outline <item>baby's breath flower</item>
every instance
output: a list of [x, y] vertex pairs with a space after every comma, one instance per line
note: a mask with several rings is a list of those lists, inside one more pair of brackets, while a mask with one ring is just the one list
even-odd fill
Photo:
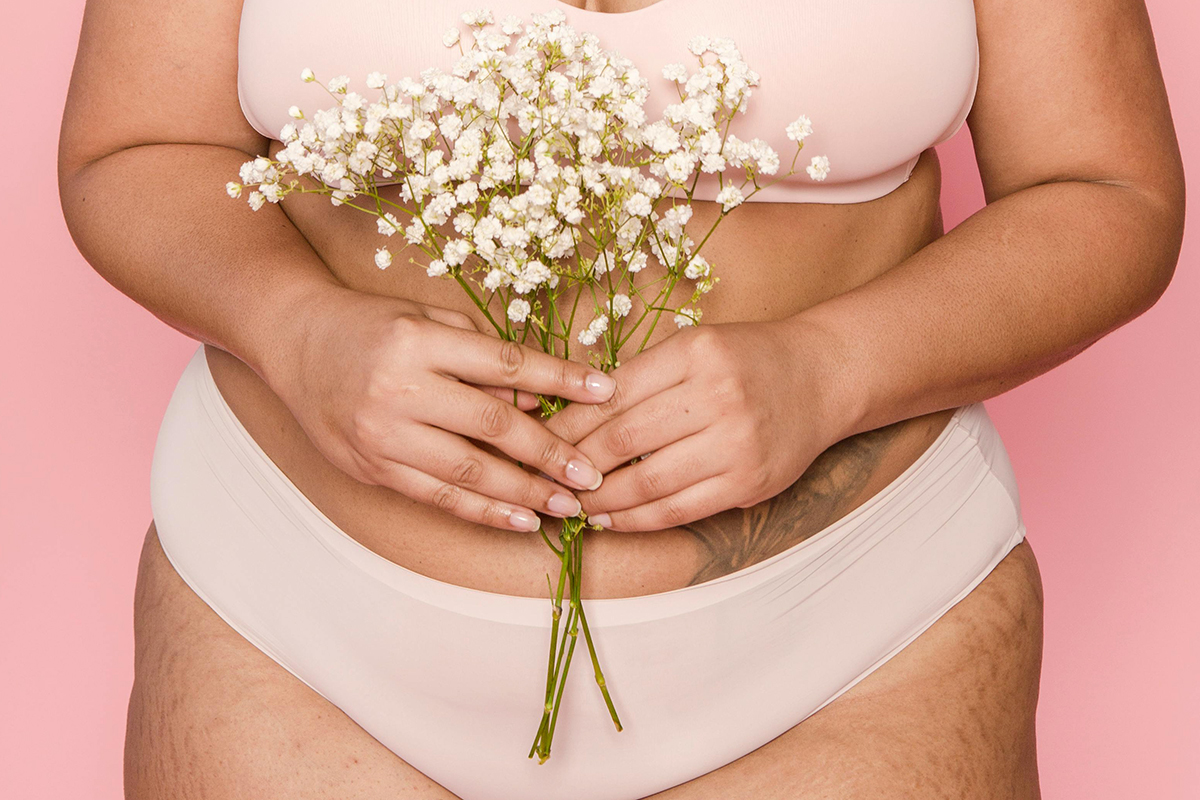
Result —
[[374, 259], [376, 266], [380, 269], [385, 269], [391, 265], [392, 261], [392, 255], [386, 247], [377, 249]]
[[695, 255], [685, 270], [685, 277], [694, 280], [707, 276], [710, 271], [710, 265], [704, 257], [699, 255]]
[[729, 184], [722, 189], [715, 197], [715, 201], [722, 204], [723, 211], [727, 212], [743, 202], [744, 197], [741, 191], [736, 186]]
[[684, 312], [674, 314], [674, 322], [677, 327], [681, 328], [694, 325], [696, 324], [696, 320], [692, 315], [693, 312], [682, 311]]
[[662, 69], [662, 74], [665, 79], [677, 83], [682, 84], [687, 81], [688, 75], [686, 68], [681, 64], [674, 63], [666, 65]]
[[366, 79], [366, 84], [368, 88], [375, 89], [383, 89], [386, 83], [386, 75], [377, 71], [369, 73]]
[[449, 29], [443, 34], [442, 39], [443, 45], [447, 47], [451, 47], [458, 43], [460, 39], [460, 33], [459, 28], [455, 27]]
[[610, 307], [614, 316], [622, 318], [628, 315], [632, 308], [632, 302], [627, 295], [618, 293], [614, 295], [610, 303]]
[[328, 82], [327, 87], [330, 92], [335, 93], [344, 93], [347, 89], [349, 81], [349, 76], [341, 75], [333, 78]]
[[232, 198], [240, 198], [243, 188], [241, 184], [234, 182], [228, 182], [226, 185], [226, 193]]
[[800, 115], [797, 119], [788, 125], [786, 129], [786, 134], [788, 139], [801, 142], [812, 133], [811, 119], [804, 115]]
[[448, 265], [444, 260], [436, 259], [431, 261], [426, 270], [428, 277], [439, 277], [448, 273]]
[[297, 106], [293, 105], [288, 108], [288, 115], [295, 119], [303, 119], [304, 117], [303, 111]]
[[649, 197], [639, 191], [628, 198], [625, 203], [625, 211], [635, 217], [646, 217], [650, 214], [652, 207]]
[[248, 196], [248, 203], [252, 210], [255, 211], [259, 210], [265, 203], [266, 199], [262, 193], [257, 191], [252, 191]]
[[510, 321], [517, 324], [521, 324], [525, 322], [528, 317], [531, 310], [531, 304], [526, 300], [518, 298], [511, 301], [507, 309], [507, 316]]
[[810, 177], [815, 181], [824, 181], [829, 172], [830, 166], [828, 158], [823, 156], [814, 156], [806, 170]]
[[315, 75], [312, 69], [306, 67], [302, 70], [301, 75], [301, 80], [304, 82], [312, 82], [316, 80]]
[[481, 28], [493, 23], [494, 19], [492, 11], [484, 9], [470, 11], [464, 12], [461, 16], [462, 21], [467, 25]]

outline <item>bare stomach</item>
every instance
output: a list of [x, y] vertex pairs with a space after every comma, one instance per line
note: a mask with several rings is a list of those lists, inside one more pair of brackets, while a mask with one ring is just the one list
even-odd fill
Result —
[[[667, 591], [721, 577], [777, 554], [836, 522], [892, 482], [930, 446], [954, 411], [947, 409], [848, 437], [822, 453], [792, 487], [753, 508], [730, 510], [679, 528], [641, 533], [590, 531], [586, 532], [582, 597], [630, 597]], [[939, 205], [940, 174], [933, 150], [923, 154], [908, 182], [887, 196], [867, 203], [838, 205], [748, 203], [724, 220], [703, 251], [722, 281], [703, 301], [704, 323], [779, 320], [860, 285], [891, 268], [943, 233]], [[444, 582], [502, 594], [537, 597], [547, 596], [546, 574], [557, 577], [560, 562], [539, 535], [493, 529], [465, 522], [386, 488], [359, 483], [334, 466], [317, 451], [282, 402], [248, 366], [222, 350], [206, 348], [213, 379], [238, 418], [285, 474], [342, 530], [369, 549], [406, 568]], [[284, 199], [284, 209], [341, 282], [354, 289], [436, 305], [483, 318], [455, 285], [430, 279], [401, 259], [385, 273], [374, 268], [371, 260], [380, 238], [371, 219], [360, 213], [333, 207], [325, 198], [299, 195]], [[694, 220], [703, 226], [715, 211], [711, 204], [696, 202]], [[651, 343], [670, 335], [674, 326], [659, 326]]]

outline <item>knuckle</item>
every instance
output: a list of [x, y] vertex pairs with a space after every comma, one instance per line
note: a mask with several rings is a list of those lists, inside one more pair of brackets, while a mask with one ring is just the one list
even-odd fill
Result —
[[556, 492], [545, 485], [538, 479], [531, 476], [521, 481], [520, 485], [515, 488], [520, 497], [519, 504], [534, 509], [544, 508], [552, 495]]
[[480, 412], [479, 427], [485, 437], [496, 438], [500, 437], [507, 433], [511, 428], [513, 420], [511, 407], [498, 400], [493, 400], [484, 404]]
[[569, 460], [559, 439], [549, 435], [541, 444], [539, 448], [539, 466], [557, 468], [565, 464]]
[[741, 381], [734, 376], [728, 375], [717, 380], [713, 385], [711, 390], [713, 398], [725, 408], [729, 409], [742, 407], [745, 400], [745, 389]]
[[694, 355], [708, 355], [713, 351], [716, 340], [715, 332], [707, 326], [685, 328], [681, 333], [686, 337], [685, 342]]
[[606, 449], [614, 455], [621, 457], [631, 457], [638, 454], [634, 452], [634, 435], [630, 425], [626, 423], [616, 422], [606, 428], [603, 438]]
[[662, 494], [665, 483], [665, 478], [662, 472], [646, 464], [642, 469], [634, 470], [634, 489], [641, 498], [648, 499], [657, 497]]
[[521, 372], [524, 366], [525, 358], [524, 350], [516, 342], [502, 341], [497, 352], [498, 367], [501, 374], [510, 379], [517, 377]]
[[371, 444], [378, 440], [380, 433], [379, 425], [376, 415], [364, 408], [359, 408], [351, 413], [349, 421], [349, 431], [354, 441], [361, 446], [366, 445], [368, 450]]
[[492, 527], [501, 528], [509, 528], [509, 510], [495, 502], [490, 501], [485, 503], [479, 514], [478, 521], [482, 524]]
[[475, 486], [479, 484], [483, 476], [483, 464], [479, 458], [472, 456], [465, 456], [457, 461], [452, 470], [452, 482], [461, 486]]
[[447, 311], [449, 322], [457, 327], [466, 329], [475, 330], [476, 326], [470, 316], [461, 312], [453, 311]]
[[398, 491], [394, 478], [383, 462], [365, 455], [352, 448], [349, 452], [349, 459], [353, 476], [361, 482], [370, 485], [385, 485]]
[[613, 393], [608, 400], [588, 407], [594, 408], [599, 415], [601, 419], [611, 419], [620, 413], [625, 403], [626, 390], [622, 389], [621, 383], [617, 382]]
[[751, 471], [742, 483], [747, 494], [747, 498], [738, 504], [738, 508], [749, 508], [771, 497], [772, 477], [769, 471], [762, 466]]
[[448, 512], [452, 512], [459, 507], [463, 498], [463, 491], [459, 486], [452, 484], [444, 483], [433, 493], [430, 500], [430, 504], [439, 509]]
[[561, 389], [569, 389], [582, 382], [577, 379], [577, 365], [573, 362], [563, 359], [559, 359], [556, 368], [556, 385]]
[[400, 353], [415, 352], [423, 333], [424, 327], [422, 320], [416, 317], [405, 315], [392, 320], [388, 331], [390, 347]]
[[686, 510], [679, 500], [674, 498], [666, 498], [662, 502], [659, 518], [660, 523], [665, 527], [677, 526], [687, 521], [687, 514]]

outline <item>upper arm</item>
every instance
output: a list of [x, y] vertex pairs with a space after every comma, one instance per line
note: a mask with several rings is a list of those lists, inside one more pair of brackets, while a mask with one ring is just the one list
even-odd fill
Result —
[[209, 144], [229, 147], [251, 154], [265, 153], [269, 141], [252, 128], [243, 115], [237, 95], [237, 46], [242, 0], [87, 0], [78, 48], [65, 107], [59, 145], [59, 180], [104, 156], [139, 145], [165, 143]]
[[1184, 191], [1181, 160], [1144, 0], [975, 0], [980, 47], [980, 82], [974, 106], [968, 119], [988, 203], [1032, 185], [1069, 180], [1104, 182], [1136, 189], [1181, 229]]

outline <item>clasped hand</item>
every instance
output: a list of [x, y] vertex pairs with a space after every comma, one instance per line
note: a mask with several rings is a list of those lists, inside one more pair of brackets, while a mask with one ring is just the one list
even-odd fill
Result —
[[785, 322], [713, 324], [682, 330], [626, 362], [611, 373], [617, 384], [613, 398], [598, 404], [573, 404], [547, 421], [546, 428], [577, 447], [606, 476], [599, 489], [578, 495], [591, 521], [618, 531], [650, 531], [681, 525], [736, 507], [746, 508], [770, 498], [795, 482], [820, 453], [840, 439], [827, 373], [803, 348], [816, 345], [802, 339], [797, 328]]
[[[487, 335], [460, 313], [400, 300], [339, 289], [316, 298], [280, 338], [292, 343], [264, 362], [263, 374], [321, 454], [359, 482], [380, 485], [468, 521], [513, 530], [538, 531], [538, 513], [567, 518], [584, 509], [597, 524], [620, 531], [655, 530], [682, 524], [734, 507], [747, 507], [772, 496], [796, 480], [817, 455], [837, 440], [826, 359], [807, 357], [822, 352], [789, 323], [736, 323], [685, 329], [632, 358], [608, 376], [589, 367]], [[572, 400], [567, 408], [544, 423], [527, 412], [538, 405], [531, 392]]]

